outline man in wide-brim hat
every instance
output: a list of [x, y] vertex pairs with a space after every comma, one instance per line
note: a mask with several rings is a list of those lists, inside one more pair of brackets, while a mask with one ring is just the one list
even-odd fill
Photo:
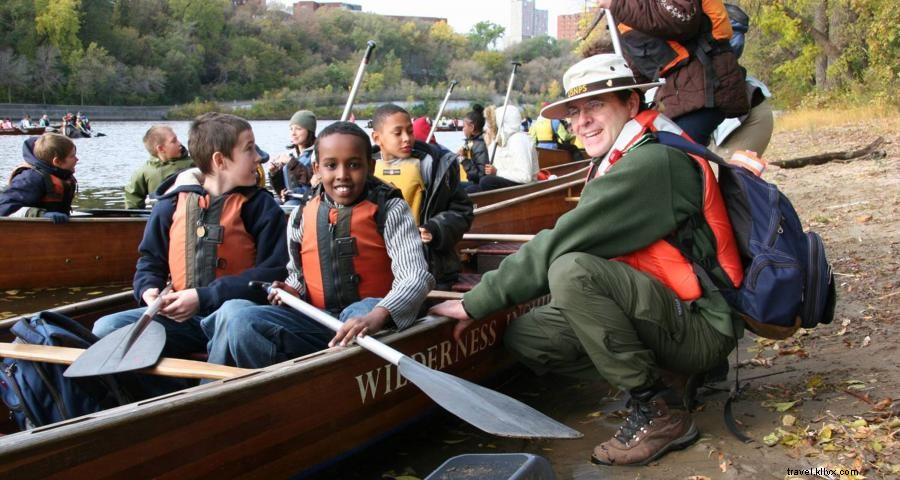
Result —
[[502, 262], [497, 270], [484, 274], [480, 283], [460, 300], [435, 305], [431, 312], [458, 319], [455, 334], [460, 335], [464, 328], [498, 310], [550, 293], [552, 301], [512, 321], [503, 340], [522, 362], [539, 373], [551, 371], [582, 378], [602, 379], [630, 393], [629, 414], [613, 437], [593, 449], [592, 462], [611, 465], [646, 464], [669, 451], [686, 447], [698, 439], [698, 432], [680, 397], [667, 388], [660, 379], [661, 368], [687, 376], [698, 375], [725, 361], [742, 333], [740, 323], [733, 323], [731, 307], [707, 279], [699, 280], [686, 259], [665, 240], [674, 233], [692, 237], [694, 255], [713, 266], [739, 260], [730, 228], [710, 228], [719, 221], [709, 210], [724, 206], [706, 162], [659, 143], [652, 131], [668, 131], [680, 135], [680, 129], [658, 112], [646, 110], [640, 93], [656, 83], [638, 84], [622, 57], [606, 53], [580, 61], [563, 75], [566, 98], [545, 107], [541, 114], [548, 118], [569, 118], [573, 130], [594, 160], [594, 166], [577, 207], [559, 218], [553, 230], [544, 230]]

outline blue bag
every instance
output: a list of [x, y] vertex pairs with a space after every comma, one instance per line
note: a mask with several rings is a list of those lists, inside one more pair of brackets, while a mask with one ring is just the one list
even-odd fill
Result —
[[[137, 391], [137, 384], [132, 374], [123, 374], [69, 379], [62, 375], [68, 365], [61, 365], [7, 358], [0, 362], [0, 394], [4, 403], [8, 406], [12, 417], [21, 430], [29, 429], [72, 418], [135, 401], [130, 392]], [[81, 348], [87, 348], [99, 339], [79, 323], [61, 314], [45, 311], [29, 319], [23, 319], [12, 326], [11, 330], [16, 336], [15, 343], [22, 343]]]
[[[749, 329], [760, 336], [777, 339], [789, 337], [800, 327], [812, 328], [821, 323], [828, 324], [833, 320], [836, 297], [833, 273], [826, 257], [822, 239], [814, 232], [803, 232], [801, 221], [789, 200], [776, 187], [742, 167], [729, 164], [702, 146], [669, 132], [657, 132], [660, 143], [700, 156], [719, 165], [718, 183], [732, 226], [744, 269], [744, 279], [740, 287], [736, 288], [708, 275], [721, 290], [727, 301], [740, 315]], [[704, 274], [697, 260], [687, 255], [687, 249], [678, 247], [694, 264], [700, 275]]]

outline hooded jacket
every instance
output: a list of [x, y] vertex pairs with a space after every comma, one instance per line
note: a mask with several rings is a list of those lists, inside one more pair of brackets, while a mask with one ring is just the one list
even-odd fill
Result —
[[[253, 267], [239, 274], [216, 278], [207, 284], [196, 288], [200, 303], [198, 315], [207, 315], [219, 308], [226, 300], [239, 298], [264, 303], [267, 295], [260, 290], [248, 287], [248, 282], [252, 280], [269, 282], [286, 278], [288, 257], [286, 243], [286, 219], [284, 213], [271, 196], [259, 187], [239, 187], [224, 195], [243, 195], [248, 198], [242, 205], [240, 216], [245, 230], [255, 240], [256, 254]], [[180, 192], [191, 192], [201, 195], [209, 194], [202, 186], [202, 175], [198, 169], [189, 169], [164, 181], [157, 191], [160, 200], [153, 209], [139, 247], [139, 258], [133, 284], [136, 299], [141, 302], [143, 292], [150, 288], [162, 288], [167, 283], [170, 272], [168, 255], [170, 250], [170, 232]]]
[[154, 193], [162, 182], [167, 178], [173, 175], [193, 166], [193, 161], [187, 154], [187, 150], [183, 148], [181, 157], [164, 162], [156, 157], [150, 157], [132, 176], [124, 190], [125, 204], [127, 209], [141, 209], [146, 207], [146, 198], [149, 194]]
[[[10, 181], [9, 187], [0, 194], [0, 216], [37, 217], [48, 211], [70, 214], [71, 206], [78, 185], [72, 171], [61, 169], [39, 160], [34, 154], [34, 146], [38, 137], [32, 137], [23, 142], [23, 159], [25, 164], [14, 169]], [[51, 197], [58, 197], [59, 200], [47, 201]]]
[[[497, 124], [500, 129], [497, 140], [498, 144], [492, 165], [497, 169], [496, 175], [521, 184], [533, 182], [539, 170], [537, 152], [530, 136], [521, 130], [522, 116], [517, 106], [507, 106], [504, 114], [504, 107], [497, 108], [495, 112]], [[501, 118], [503, 118], [501, 127]]]

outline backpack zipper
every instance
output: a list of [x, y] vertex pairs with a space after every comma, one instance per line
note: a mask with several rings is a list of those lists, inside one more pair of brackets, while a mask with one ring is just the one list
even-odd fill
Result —
[[[32, 428], [39, 426], [33, 414], [29, 409], [17, 380], [15, 378], [15, 373], [17, 369], [17, 364], [14, 362], [4, 367], [4, 371], [9, 381], [10, 386], [19, 400], [19, 409], [24, 415], [27, 421], [25, 426], [27, 430], [28, 428], [27, 422], [31, 424]], [[12, 408], [10, 410], [11, 415], [14, 413]]]
[[49, 380], [49, 378], [41, 365], [37, 362], [34, 362], [34, 368], [47, 388], [54, 401], [58, 411], [63, 419], [67, 419], [72, 418], [67, 411], [60, 395], [56, 388]]

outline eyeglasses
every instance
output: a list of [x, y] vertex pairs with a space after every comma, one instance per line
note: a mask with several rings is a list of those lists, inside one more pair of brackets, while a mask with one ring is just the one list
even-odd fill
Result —
[[566, 112], [566, 116], [571, 119], [577, 117], [581, 114], [591, 115], [599, 111], [604, 106], [604, 102], [600, 100], [594, 99], [582, 103], [581, 107], [569, 106]]

